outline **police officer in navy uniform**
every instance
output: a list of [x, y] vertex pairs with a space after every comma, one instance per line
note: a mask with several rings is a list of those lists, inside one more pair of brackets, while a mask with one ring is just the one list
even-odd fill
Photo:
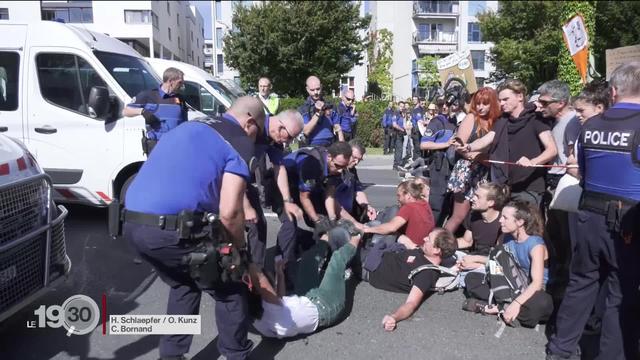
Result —
[[306, 101], [300, 106], [298, 110], [304, 118], [304, 125], [303, 132], [306, 138], [307, 144], [311, 146], [322, 146], [326, 147], [334, 142], [334, 132], [333, 134], [334, 125], [338, 124], [338, 120], [333, 111], [333, 116], [328, 117], [325, 112], [327, 106], [322, 97], [322, 88], [320, 80], [315, 76], [309, 76], [306, 81], [306, 90], [309, 95]]
[[438, 105], [443, 111], [430, 121], [421, 140], [420, 149], [430, 151], [428, 162], [429, 177], [431, 182], [429, 200], [435, 221], [438, 226], [442, 226], [448, 212], [448, 208], [446, 203], [447, 183], [450, 173], [455, 161], [452, 157], [449, 148], [453, 144], [454, 134], [457, 128], [455, 117], [449, 117], [449, 105], [445, 103], [443, 99], [438, 99]]
[[[203, 240], [193, 235], [206, 233], [206, 224], [202, 221], [205, 213], [217, 213], [235, 252], [247, 256], [244, 234], [244, 213], [242, 205], [247, 182], [250, 178], [247, 163], [237, 151], [249, 147], [249, 151], [253, 151], [247, 136], [258, 136], [264, 124], [264, 114], [258, 104], [257, 116], [252, 115], [250, 109], [241, 108], [234, 104], [232, 114], [241, 126], [236, 126], [219, 119], [204, 118], [200, 121], [186, 122], [164, 136], [142, 167], [127, 192], [124, 219], [124, 236], [142, 257], [151, 264], [159, 275], [170, 287], [167, 314], [198, 314], [202, 292], [208, 292], [216, 301], [215, 315], [218, 331], [218, 350], [228, 359], [247, 359], [253, 343], [246, 338], [249, 325], [246, 286], [240, 281], [214, 281], [213, 285], [204, 287], [192, 276], [190, 267], [185, 262], [185, 258], [197, 251]], [[192, 335], [166, 335], [161, 337], [159, 350], [161, 359], [183, 359], [183, 355], [189, 351]], [[188, 225], [188, 233], [182, 230]]]
[[[257, 163], [261, 164], [268, 156], [273, 168], [273, 174], [269, 181], [276, 183], [279, 190], [289, 198], [289, 187], [287, 174], [282, 165], [282, 161], [285, 155], [285, 146], [296, 138], [302, 131], [303, 124], [302, 117], [296, 110], [285, 110], [276, 115], [266, 116], [264, 132], [256, 139], [254, 156]], [[267, 223], [262, 208], [258, 186], [261, 179], [255, 176], [254, 183], [247, 185], [247, 198], [245, 202], [245, 217], [247, 232], [247, 239], [253, 262], [260, 268], [264, 267], [267, 237]], [[302, 211], [293, 203], [289, 210], [284, 211], [290, 219], [302, 215]]]
[[123, 111], [123, 116], [130, 117], [141, 115], [144, 117], [147, 131], [143, 139], [143, 150], [148, 155], [162, 135], [175, 127], [188, 120], [187, 115], [188, 107], [183, 97], [176, 92], [182, 87], [184, 80], [184, 74], [181, 70], [171, 67], [165, 70], [163, 74], [163, 82], [156, 88], [149, 90], [142, 91], [133, 98], [131, 103], [126, 106]]
[[[289, 191], [289, 198], [281, 194], [274, 199], [273, 209], [279, 216], [281, 224], [277, 237], [277, 245], [286, 264], [285, 273], [289, 288], [293, 284], [295, 273], [296, 247], [298, 240], [297, 221], [305, 221], [309, 226], [320, 227], [327, 227], [329, 222], [336, 220], [337, 216], [335, 202], [335, 198], [326, 191], [329, 186], [334, 186], [342, 179], [338, 176], [348, 167], [352, 152], [350, 144], [343, 142], [336, 142], [328, 148], [320, 147], [308, 147], [302, 148], [286, 156], [282, 161], [285, 170], [288, 177]], [[304, 220], [297, 218], [292, 218], [284, 211], [286, 203], [294, 203], [304, 210]], [[326, 205], [327, 196], [333, 205]]]
[[612, 74], [610, 80], [614, 106], [603, 113], [592, 118], [584, 124], [578, 147], [578, 156], [583, 188], [573, 256], [569, 284], [557, 315], [555, 332], [547, 345], [547, 359], [578, 359], [577, 346], [596, 299], [601, 282], [606, 280], [606, 309], [602, 318], [599, 359], [639, 359], [640, 296], [640, 219], [638, 207], [640, 194], [640, 62], [630, 62], [617, 68]]

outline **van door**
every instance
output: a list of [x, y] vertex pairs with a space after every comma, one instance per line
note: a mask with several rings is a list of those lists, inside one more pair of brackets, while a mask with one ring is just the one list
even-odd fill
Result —
[[26, 104], [24, 101], [24, 91], [26, 87], [24, 84], [24, 46], [26, 34], [26, 25], [0, 25], [0, 57], [0, 133], [24, 141], [24, 133], [23, 114]]
[[[122, 122], [116, 121], [120, 113], [114, 93], [92, 63], [96, 58], [77, 53], [63, 52], [54, 48], [32, 48], [30, 52], [30, 108], [28, 122], [28, 142], [43, 169], [49, 174], [57, 187], [67, 187], [66, 191], [59, 191], [67, 202], [91, 203], [95, 205], [105, 205], [103, 194], [109, 194], [113, 169], [117, 169], [123, 158], [122, 144], [123, 140]], [[100, 115], [90, 106], [89, 95], [94, 87], [108, 90], [111, 100], [109, 111]]]

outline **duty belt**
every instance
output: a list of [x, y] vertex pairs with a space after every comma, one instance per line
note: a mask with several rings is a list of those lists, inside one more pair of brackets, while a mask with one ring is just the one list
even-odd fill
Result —
[[607, 215], [610, 210], [611, 204], [620, 204], [622, 208], [631, 208], [637, 205], [638, 202], [628, 199], [611, 196], [590, 191], [584, 191], [580, 201], [580, 209], [594, 212], [603, 215]]
[[183, 232], [186, 226], [188, 228], [199, 229], [204, 225], [205, 221], [203, 213], [184, 211], [177, 215], [158, 215], [139, 212], [128, 210], [124, 210], [123, 222], [133, 223], [141, 225], [153, 226], [164, 230], [173, 231], [178, 231]]

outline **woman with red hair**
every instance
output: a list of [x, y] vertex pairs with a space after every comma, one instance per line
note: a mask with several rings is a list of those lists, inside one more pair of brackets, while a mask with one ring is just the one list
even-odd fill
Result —
[[[483, 165], [480, 161], [483, 154], [479, 152], [471, 152], [457, 151], [462, 158], [455, 165], [448, 182], [448, 190], [454, 193], [454, 205], [452, 215], [443, 227], [454, 233], [458, 228], [470, 210], [470, 200], [473, 196], [474, 190], [478, 183], [486, 182], [489, 168]], [[470, 111], [460, 125], [457, 134], [458, 138], [465, 144], [472, 142], [482, 137], [491, 131], [495, 122], [501, 114], [497, 93], [494, 89], [487, 87], [482, 87], [473, 95], [470, 106]]]

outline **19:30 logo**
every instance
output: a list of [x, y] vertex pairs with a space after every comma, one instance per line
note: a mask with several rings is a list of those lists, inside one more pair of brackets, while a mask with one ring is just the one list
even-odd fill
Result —
[[37, 321], [27, 321], [27, 328], [57, 328], [64, 327], [67, 331], [68, 337], [72, 334], [79, 335], [87, 334], [93, 331], [99, 323], [100, 310], [96, 302], [86, 295], [73, 295], [64, 301], [62, 305], [56, 305], [48, 306], [42, 305], [35, 310], [33, 314], [37, 316]]

